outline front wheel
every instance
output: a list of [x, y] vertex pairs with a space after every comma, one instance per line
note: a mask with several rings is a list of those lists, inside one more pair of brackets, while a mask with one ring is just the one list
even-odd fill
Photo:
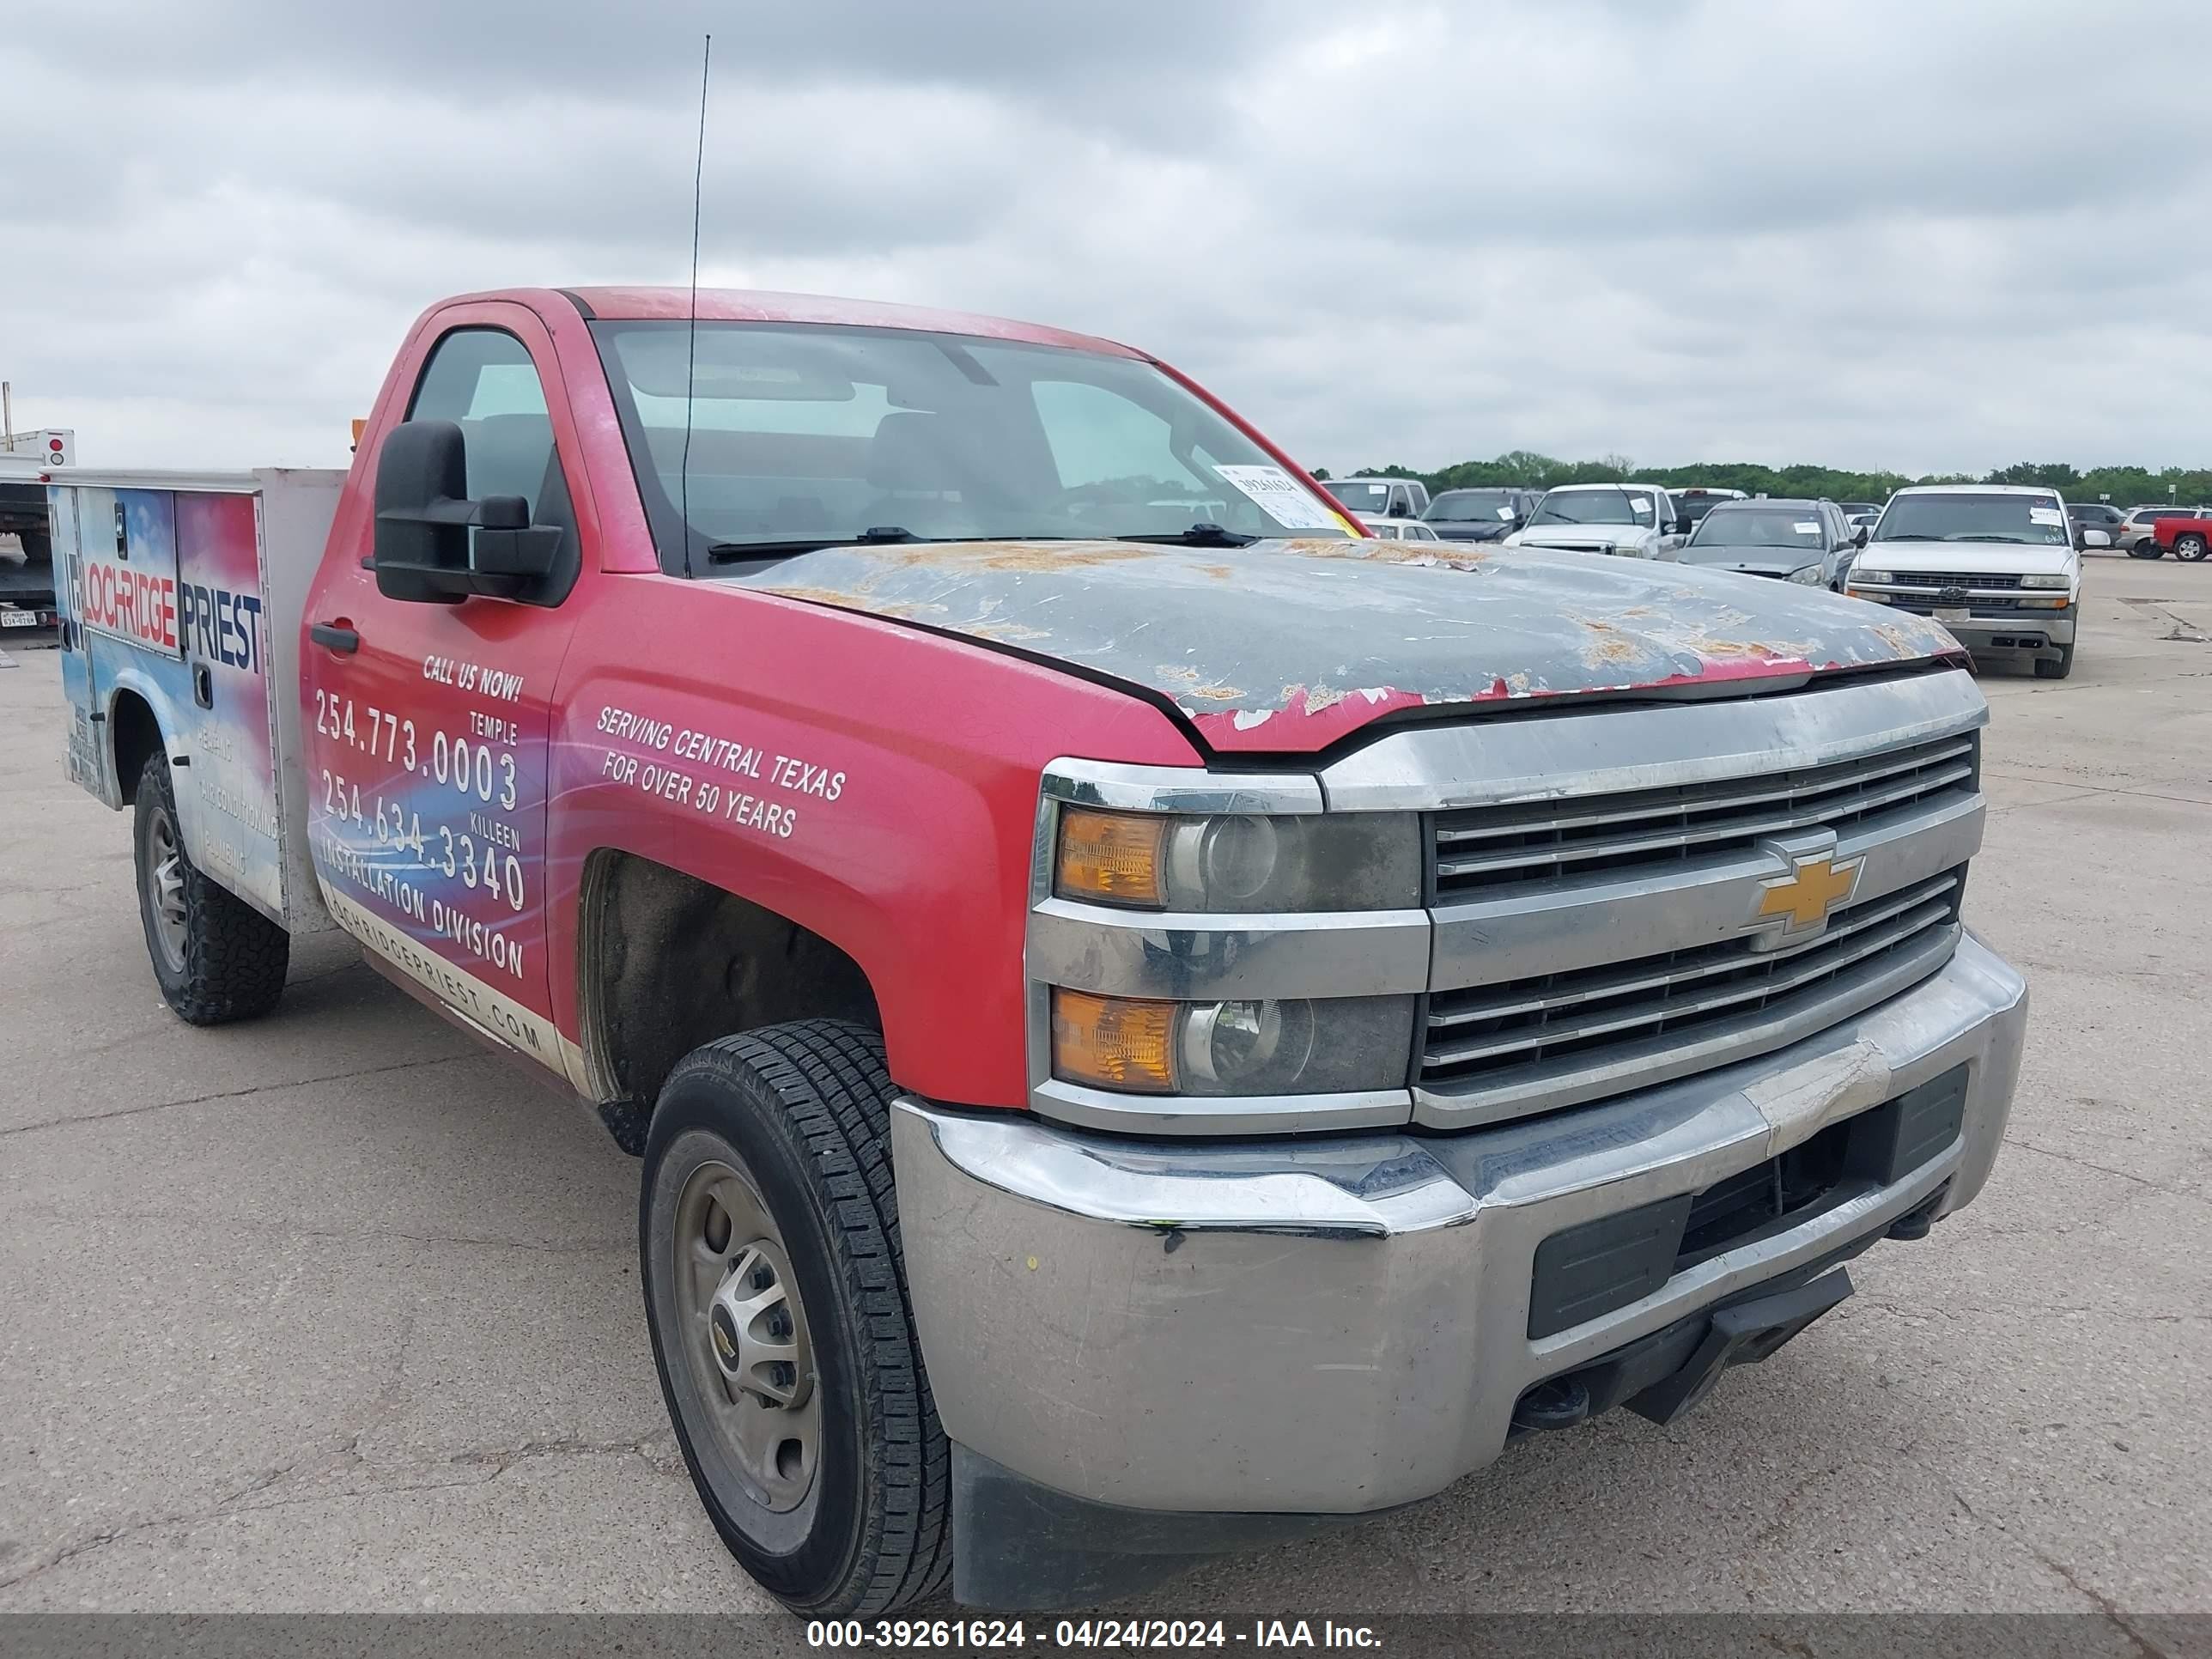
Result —
[[907, 1295], [890, 1155], [889, 1104], [893, 1093], [878, 1036], [858, 1025], [817, 1020], [774, 1025], [704, 1045], [679, 1061], [658, 1098], [645, 1152], [640, 1216], [641, 1277], [654, 1353], [667, 1407], [696, 1491], [725, 1545], [746, 1571], [793, 1612], [817, 1617], [870, 1615], [902, 1607], [941, 1589], [951, 1571], [949, 1446], [937, 1419]]
[[212, 1025], [261, 1015], [273, 1008], [282, 994], [289, 965], [289, 933], [198, 870], [185, 850], [168, 761], [158, 750], [145, 762], [134, 797], [134, 844], [142, 923], [161, 992], [171, 1009], [191, 1024]]
[[2057, 659], [2038, 659], [2034, 664], [2034, 672], [2037, 678], [2049, 679], [2064, 679], [2070, 676], [2075, 658], [2075, 645], [2069, 642], [2061, 647], [2061, 653]]
[[51, 534], [47, 530], [26, 531], [18, 532], [19, 542], [27, 563], [35, 565], [51, 563]]
[[2177, 537], [2172, 546], [2178, 559], [2187, 562], [2197, 562], [2205, 558], [2208, 549], [2207, 537], [2193, 532]]
[[2139, 559], [2154, 560], [2164, 556], [2165, 549], [2154, 541], [2147, 538], [2131, 544], [2127, 550], [2130, 557]]

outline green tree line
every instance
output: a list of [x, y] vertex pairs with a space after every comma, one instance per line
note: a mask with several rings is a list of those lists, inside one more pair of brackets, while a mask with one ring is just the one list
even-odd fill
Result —
[[1894, 471], [1852, 471], [1811, 465], [1772, 467], [1750, 463], [1715, 463], [1667, 467], [1639, 466], [1621, 455], [1569, 462], [1527, 451], [1513, 451], [1488, 461], [1464, 461], [1427, 472], [1394, 465], [1342, 476], [1377, 476], [1420, 479], [1433, 491], [1467, 487], [1510, 486], [1545, 489], [1561, 484], [1627, 479], [1673, 489], [1696, 486], [1741, 489], [1747, 494], [1881, 502], [1896, 489], [1914, 483], [1978, 483], [2042, 485], [2057, 489], [2072, 501], [2095, 501], [2105, 495], [2121, 508], [2173, 500], [2185, 505], [2212, 501], [2212, 469], [2105, 466], [2080, 470], [2066, 463], [2018, 464], [1983, 475], [1948, 474], [1915, 477]]

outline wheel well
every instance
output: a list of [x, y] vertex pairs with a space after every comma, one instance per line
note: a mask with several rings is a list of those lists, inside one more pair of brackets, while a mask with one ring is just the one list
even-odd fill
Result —
[[109, 723], [121, 799], [125, 805], [132, 805], [142, 771], [149, 757], [165, 750], [159, 723], [149, 704], [137, 693], [125, 691], [118, 694], [110, 710]]
[[664, 865], [632, 854], [602, 850], [586, 865], [577, 944], [581, 1023], [593, 1089], [603, 1102], [630, 1102], [649, 1108], [677, 1060], [706, 1042], [768, 1024], [816, 1017], [842, 1018], [882, 1029], [876, 1000], [864, 970], [837, 945], [775, 912]]

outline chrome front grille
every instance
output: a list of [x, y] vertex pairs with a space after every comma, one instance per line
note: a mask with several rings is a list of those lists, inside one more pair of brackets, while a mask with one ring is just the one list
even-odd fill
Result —
[[2017, 589], [2022, 586], [2022, 576], [2015, 574], [1899, 571], [1890, 576], [1890, 585], [1895, 586], [1925, 587], [1939, 589], [1954, 586], [1973, 590], [1989, 591]]
[[1835, 912], [1821, 934], [1803, 944], [1760, 951], [1751, 935], [1628, 962], [1435, 993], [1429, 1000], [1420, 1083], [1455, 1091], [1493, 1088], [1583, 1098], [1610, 1091], [1604, 1080], [1615, 1075], [1636, 1082], [1638, 1066], [1655, 1056], [1692, 1047], [1705, 1037], [1766, 1026], [1786, 1034], [1810, 1014], [1822, 1025], [1844, 1015], [1829, 1012], [1838, 1002], [1891, 994], [1941, 965], [1955, 943], [1965, 871], [1960, 868]]
[[1970, 732], [1832, 764], [1676, 787], [1441, 814], [1435, 817], [1433, 884], [1437, 901], [1497, 896], [1499, 888], [1602, 873], [1615, 878], [1648, 866], [1656, 871], [1691, 859], [1748, 849], [1762, 839], [1826, 828], [1842, 833], [1870, 817], [1969, 798], [1977, 787], [1978, 736]]

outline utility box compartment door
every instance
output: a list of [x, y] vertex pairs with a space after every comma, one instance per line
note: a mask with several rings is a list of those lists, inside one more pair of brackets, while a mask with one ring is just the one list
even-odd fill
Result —
[[168, 489], [85, 488], [76, 489], [76, 539], [82, 562], [81, 621], [86, 629], [169, 659], [182, 659], [177, 611], [177, 556], [173, 496]]
[[48, 497], [57, 606], [64, 622], [59, 632], [63, 690], [70, 708], [70, 724], [66, 737], [65, 765], [70, 780], [112, 808], [121, 804], [103, 765], [102, 727], [94, 719], [100, 712], [94, 696], [90, 655], [91, 638], [85, 629], [82, 608], [83, 558], [77, 535], [77, 508], [80, 489], [49, 486]]
[[270, 671], [269, 623], [262, 570], [262, 501], [258, 494], [179, 491], [173, 495], [179, 638], [190, 669], [190, 765], [175, 781], [179, 795], [191, 794], [198, 833], [193, 855], [200, 866], [230, 890], [281, 924], [286, 921], [282, 824], [272, 729], [274, 681]]

